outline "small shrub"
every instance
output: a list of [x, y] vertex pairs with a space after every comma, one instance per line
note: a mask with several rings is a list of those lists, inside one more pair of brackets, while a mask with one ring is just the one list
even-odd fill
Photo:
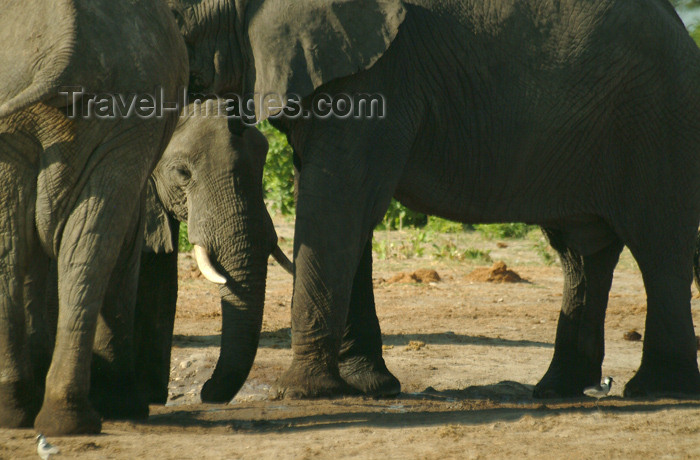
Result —
[[377, 227], [377, 229], [386, 230], [402, 230], [404, 226], [409, 227], [424, 227], [428, 220], [426, 215], [409, 209], [393, 198], [382, 221]]
[[491, 262], [490, 251], [488, 250], [482, 250], [475, 248], [468, 248], [464, 250], [459, 250], [455, 244], [451, 242], [441, 245], [433, 244], [434, 251], [432, 256], [437, 259], [445, 259], [461, 261], [466, 260], [481, 260], [485, 262]]
[[557, 261], [557, 257], [555, 252], [544, 238], [545, 237], [541, 237], [539, 241], [533, 246], [535, 251], [546, 265], [553, 265]]
[[179, 252], [188, 252], [193, 249], [193, 245], [188, 241], [187, 224], [182, 222], [179, 227], [178, 248]]
[[425, 227], [426, 230], [441, 233], [457, 233], [465, 231], [465, 225], [461, 223], [437, 217], [433, 216], [427, 216], [427, 224]]
[[409, 240], [398, 243], [391, 243], [385, 240], [377, 240], [375, 237], [372, 242], [373, 250], [379, 260], [391, 259], [407, 259], [424, 257], [425, 251], [424, 244], [431, 240], [426, 232], [417, 232], [412, 234]]
[[479, 259], [485, 262], [492, 262], [492, 258], [490, 256], [490, 250], [486, 250], [486, 251], [474, 248], [467, 248], [462, 254], [463, 259], [460, 260], [469, 259]]
[[536, 228], [536, 226], [528, 225], [524, 223], [499, 223], [495, 224], [478, 224], [474, 226], [475, 230], [484, 235], [487, 239], [520, 238], [524, 238], [529, 233], [532, 228]]
[[271, 126], [269, 122], [265, 121], [257, 125], [258, 129], [266, 136], [269, 146], [266, 162], [263, 173], [263, 180], [264, 198], [271, 211], [286, 215], [294, 214], [295, 210], [294, 195], [294, 178], [293, 151], [287, 142], [286, 136]]
[[378, 259], [382, 260], [386, 260], [389, 253], [389, 244], [384, 240], [380, 241], [373, 237], [372, 243], [372, 247], [373, 251]]

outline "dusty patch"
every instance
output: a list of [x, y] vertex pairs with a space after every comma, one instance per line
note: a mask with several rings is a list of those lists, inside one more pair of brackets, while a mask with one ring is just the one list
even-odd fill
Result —
[[430, 269], [420, 269], [411, 273], [405, 272], [400, 273], [390, 278], [386, 282], [387, 284], [402, 283], [432, 283], [442, 281], [437, 271]]
[[489, 268], [476, 268], [464, 278], [469, 281], [501, 283], [511, 283], [528, 282], [514, 271], [507, 268], [506, 264], [501, 261], [497, 261]]
[[190, 254], [186, 253], [187, 254], [181, 254], [178, 258], [178, 278], [181, 280], [186, 280], [193, 279], [197, 280], [204, 279], [203, 275], [199, 269], [195, 260]]

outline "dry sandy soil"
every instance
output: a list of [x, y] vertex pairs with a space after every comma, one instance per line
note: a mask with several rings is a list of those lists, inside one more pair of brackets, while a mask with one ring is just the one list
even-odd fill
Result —
[[[262, 338], [254, 368], [244, 388], [228, 406], [199, 404], [198, 390], [211, 373], [218, 354], [220, 318], [216, 288], [191, 273], [192, 260], [186, 255], [181, 258], [181, 287], [176, 326], [169, 403], [164, 407], [152, 406], [150, 419], [144, 422], [104, 422], [103, 435], [51, 439], [62, 451], [62, 458], [291, 458], [426, 458], [700, 458], [700, 400], [631, 400], [621, 398], [622, 389], [640, 363], [642, 342], [624, 340], [624, 334], [632, 329], [644, 334], [645, 296], [639, 270], [626, 250], [615, 274], [606, 323], [606, 355], [603, 372], [616, 378], [611, 397], [601, 400], [534, 401], [530, 390], [546, 370], [551, 358], [561, 295], [562, 279], [558, 265], [544, 264], [542, 243], [536, 234], [522, 240], [489, 241], [476, 234], [425, 234], [415, 231], [376, 234], [375, 289], [387, 364], [403, 384], [403, 392], [396, 399], [380, 400], [359, 397], [314, 401], [268, 400], [266, 391], [291, 360], [289, 318], [292, 279], [271, 262]], [[502, 261], [529, 282], [500, 284], [474, 281], [464, 277], [477, 267], [489, 267], [493, 262], [481, 259], [457, 260], [467, 247], [489, 251], [492, 261]], [[37, 458], [32, 430], [0, 430], [0, 458]], [[386, 282], [398, 273], [434, 268], [442, 279], [438, 283]], [[285, 251], [291, 252], [292, 225], [279, 221], [278, 226]], [[694, 324], [700, 325], [700, 300], [693, 300]]]

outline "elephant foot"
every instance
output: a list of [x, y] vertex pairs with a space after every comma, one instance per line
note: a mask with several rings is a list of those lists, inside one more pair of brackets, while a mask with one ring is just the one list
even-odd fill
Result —
[[587, 372], [580, 368], [585, 366], [574, 364], [581, 361], [575, 359], [567, 362], [563, 360], [553, 360], [548, 370], [535, 387], [533, 391], [533, 398], [540, 399], [575, 398], [583, 396], [583, 390], [587, 387], [599, 384], [601, 377], [601, 369], [599, 368], [595, 371], [590, 370]]
[[379, 363], [372, 361], [364, 357], [353, 357], [342, 361], [339, 366], [340, 374], [341, 378], [352, 387], [371, 397], [380, 398], [397, 396], [401, 390], [401, 385], [398, 379], [387, 369], [382, 358]]
[[98, 384], [91, 387], [90, 396], [90, 400], [97, 411], [104, 419], [117, 420], [142, 420], [147, 418], [149, 414], [149, 410], [148, 403], [137, 389], [136, 385], [132, 383], [125, 383], [117, 380], [112, 383], [107, 384], [103, 380]]
[[168, 392], [167, 388], [163, 389], [153, 389], [140, 392], [144, 398], [149, 404], [160, 405], [166, 405], [168, 397]]
[[4, 383], [0, 384], [0, 427], [5, 428], [27, 428], [32, 427], [35, 418], [40, 408], [41, 397], [34, 385], [28, 384], [24, 383]]
[[289, 369], [279, 378], [270, 391], [270, 399], [303, 399], [326, 398], [338, 397], [362, 394], [357, 390], [343, 380], [339, 375], [337, 370], [334, 372], [327, 369], [314, 368], [307, 365], [302, 365], [294, 360]]
[[34, 423], [35, 430], [47, 436], [61, 436], [87, 434], [99, 434], [101, 430], [101, 419], [99, 414], [95, 411], [87, 400], [82, 401], [60, 402], [46, 399]]
[[627, 383], [623, 392], [623, 396], [634, 398], [650, 397], [695, 398], [700, 397], [700, 375], [696, 362], [691, 363], [686, 366], [673, 365], [672, 361], [656, 360], [643, 360], [642, 364], [633, 378]]

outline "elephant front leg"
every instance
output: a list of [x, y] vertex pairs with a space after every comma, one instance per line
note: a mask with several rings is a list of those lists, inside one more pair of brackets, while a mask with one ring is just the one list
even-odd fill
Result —
[[[347, 315], [353, 271], [356, 263], [347, 259], [348, 254], [343, 254], [343, 263], [331, 264], [332, 256], [341, 256], [337, 250], [322, 255], [318, 249], [327, 245], [313, 243], [307, 239], [300, 245], [295, 235], [295, 278], [292, 305], [292, 341], [293, 359], [289, 369], [278, 379], [272, 390], [273, 397], [284, 397], [294, 399], [338, 396], [359, 393], [339, 376], [338, 355]], [[322, 276], [331, 272], [335, 275], [329, 280]], [[298, 215], [296, 236], [300, 234], [298, 230], [300, 226]]]
[[31, 200], [33, 193], [29, 187], [36, 180], [31, 168], [18, 167], [23, 158], [15, 153], [15, 149], [7, 146], [4, 138], [0, 136], [0, 225], [0, 427], [7, 428], [30, 427], [40, 407], [41, 395], [33, 375], [32, 356], [28, 343], [23, 297], [23, 282], [29, 258], [33, 225], [33, 207]]
[[348, 384], [368, 395], [375, 397], [397, 396], [401, 389], [400, 382], [387, 368], [382, 355], [382, 345], [381, 332], [376, 313], [372, 282], [372, 239], [371, 234], [366, 243], [353, 283], [350, 304], [345, 331], [340, 351], [339, 360], [340, 375]]
[[272, 394], [278, 397], [301, 398], [325, 397], [360, 393], [341, 378], [338, 365], [340, 346], [345, 330], [355, 275], [366, 244], [366, 238], [371, 230], [371, 220], [365, 218], [366, 206], [374, 201], [365, 191], [354, 189], [355, 183], [349, 176], [341, 179], [330, 172], [338, 166], [305, 165], [300, 175], [295, 232], [295, 274], [292, 304], [292, 343], [293, 359], [290, 368], [278, 379]]
[[43, 405], [35, 421], [35, 429], [47, 435], [69, 435], [87, 433], [99, 433], [101, 429], [101, 418], [90, 402], [91, 361], [98, 319], [115, 267], [133, 226], [132, 218], [140, 205], [141, 192], [156, 154], [153, 150], [144, 148], [143, 139], [151, 139], [153, 126], [144, 122], [123, 132], [124, 138], [111, 138], [91, 152], [91, 159], [96, 162], [66, 219], [57, 253], [58, 290], [59, 306], [55, 347], [47, 378]]
[[622, 243], [615, 243], [592, 255], [582, 257], [570, 249], [553, 246], [560, 252], [565, 279], [562, 308], [556, 333], [554, 356], [547, 372], [535, 387], [533, 397], [540, 398], [580, 397], [583, 393], [583, 389], [599, 383], [601, 378], [601, 370], [604, 354], [604, 325], [605, 313], [614, 270], [622, 248]]

